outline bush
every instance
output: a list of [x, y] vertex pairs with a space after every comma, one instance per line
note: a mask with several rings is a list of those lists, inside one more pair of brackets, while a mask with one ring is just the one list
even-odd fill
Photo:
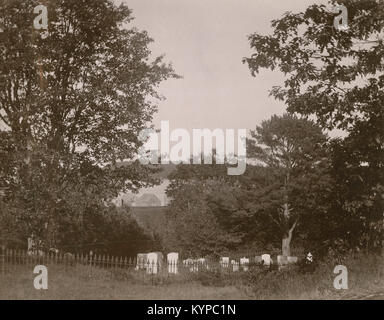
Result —
[[[350, 254], [336, 260], [327, 259], [323, 261], [315, 262], [314, 269], [309, 272], [303, 272], [302, 267], [298, 265], [287, 268], [281, 271], [261, 269], [254, 268], [249, 270], [247, 277], [246, 293], [253, 298], [258, 299], [328, 299], [341, 298], [347, 295], [357, 295], [363, 292], [373, 292], [377, 291], [384, 286], [384, 257], [377, 255], [361, 253], [357, 254]], [[347, 267], [348, 273], [348, 282], [349, 290], [336, 290], [333, 286], [333, 282], [336, 276], [333, 272], [336, 265], [340, 264], [340, 260]]]
[[226, 285], [226, 280], [225, 282], [224, 275], [218, 270], [202, 270], [198, 272], [194, 274], [193, 273], [192, 279], [200, 283], [204, 286], [223, 287]]

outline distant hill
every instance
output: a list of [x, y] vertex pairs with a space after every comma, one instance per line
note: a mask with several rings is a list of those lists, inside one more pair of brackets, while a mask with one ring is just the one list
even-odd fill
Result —
[[155, 194], [151, 193], [145, 193], [134, 201], [132, 204], [133, 207], [152, 207], [161, 206], [161, 201]]

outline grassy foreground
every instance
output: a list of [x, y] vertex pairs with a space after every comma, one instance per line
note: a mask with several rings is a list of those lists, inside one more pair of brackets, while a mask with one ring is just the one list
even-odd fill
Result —
[[[33, 285], [33, 268], [28, 269], [24, 266], [13, 267], [12, 271], [0, 276], [0, 299], [147, 299], [239, 299], [344, 299], [359, 298], [371, 293], [377, 294], [384, 299], [384, 273], [384, 260], [382, 256], [377, 256], [361, 254], [347, 257], [342, 261], [319, 265], [313, 273], [302, 273], [297, 270], [277, 271], [264, 272], [253, 270], [234, 277], [223, 276], [219, 274], [208, 272], [191, 276], [181, 275], [177, 278], [165, 280], [155, 284], [150, 279], [145, 281], [137, 276], [116, 271], [90, 269], [83, 266], [70, 267], [54, 266], [48, 266], [48, 290], [36, 290]], [[346, 266], [348, 270], [348, 290], [335, 290], [333, 286], [334, 278], [338, 275], [333, 273], [333, 269], [338, 263]]]

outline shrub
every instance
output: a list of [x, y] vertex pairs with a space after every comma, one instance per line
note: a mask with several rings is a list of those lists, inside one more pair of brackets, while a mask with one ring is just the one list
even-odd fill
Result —
[[204, 286], [223, 287], [226, 285], [226, 280], [225, 282], [224, 275], [218, 270], [202, 270], [198, 272], [194, 274], [193, 273], [192, 279], [200, 283]]

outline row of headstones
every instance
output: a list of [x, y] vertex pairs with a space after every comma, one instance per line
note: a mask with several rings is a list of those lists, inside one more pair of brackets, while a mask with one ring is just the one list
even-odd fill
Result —
[[232, 266], [232, 271], [236, 272], [240, 270], [240, 266], [241, 267], [243, 271], [248, 271], [249, 263], [250, 263], [250, 259], [245, 257], [241, 258], [240, 259], [239, 261], [233, 260], [230, 261], [229, 257], [221, 257], [219, 263], [222, 268], [230, 268], [228, 267]]
[[[248, 271], [250, 259], [245, 257], [239, 259], [239, 261], [233, 260], [230, 261], [230, 257], [221, 257], [219, 262], [220, 266], [224, 268], [228, 268], [231, 266], [233, 271], [235, 272], [240, 270], [240, 267], [244, 271]], [[204, 267], [205, 269], [209, 269], [208, 265], [205, 258], [201, 258], [197, 259], [188, 258], [188, 259], [183, 260], [183, 265], [188, 268], [191, 272], [195, 272], [199, 270], [199, 267]], [[175, 252], [167, 253], [168, 273], [173, 274], [178, 274], [178, 268], [179, 254]], [[277, 266], [282, 267], [290, 264], [294, 264], [298, 262], [298, 257], [293, 256], [289, 256], [277, 255]], [[254, 257], [254, 263], [268, 267], [274, 264], [270, 254], [262, 254], [264, 255]], [[158, 269], [157, 260], [156, 263], [147, 263], [145, 267], [147, 273], [157, 273]]]
[[[260, 256], [255, 256], [254, 261], [255, 264], [261, 264], [266, 266], [270, 266], [274, 263], [273, 260], [269, 254], [264, 254]], [[277, 264], [279, 265], [283, 265], [297, 263], [298, 261], [298, 257], [293, 256], [289, 256], [277, 255]], [[223, 265], [228, 266], [229, 264], [229, 257], [223, 257], [221, 258], [220, 259], [220, 264]], [[250, 263], [250, 259], [243, 257], [245, 258], [240, 258], [240, 265], [245, 265]], [[236, 262], [235, 260], [231, 260], [231, 264], [235, 264]]]
[[[239, 259], [239, 261], [233, 260], [230, 261], [229, 257], [221, 257], [219, 262], [221, 267], [227, 268], [232, 265], [232, 270], [235, 272], [239, 271], [241, 267], [243, 271], [248, 271], [250, 259], [245, 257]], [[170, 253], [167, 255], [168, 269], [169, 273], [177, 274], [178, 272], [177, 265], [178, 267], [178, 253]], [[196, 259], [192, 259], [190, 258], [182, 261], [185, 266], [189, 266], [190, 271], [198, 271], [199, 265], [205, 265], [208, 269], [208, 265], [205, 264], [205, 258]], [[297, 263], [299, 258], [294, 256], [289, 256], [277, 255], [277, 264], [279, 267]], [[254, 260], [255, 264], [263, 265], [268, 267], [273, 264], [273, 260], [269, 254], [264, 254], [260, 256], [256, 256]]]
[[[221, 257], [220, 260], [220, 265], [223, 267], [229, 267], [229, 265], [232, 265], [233, 271], [239, 271], [239, 265], [245, 271], [247, 271], [250, 262], [250, 258], [240, 258], [240, 261], [231, 260], [231, 263], [229, 263], [229, 257]], [[255, 256], [254, 261], [255, 264], [264, 265], [262, 266], [270, 267], [274, 263], [273, 260], [269, 254], [264, 254], [260, 256]], [[298, 262], [298, 257], [278, 255], [277, 258], [277, 264], [279, 267], [291, 264], [294, 264]]]

